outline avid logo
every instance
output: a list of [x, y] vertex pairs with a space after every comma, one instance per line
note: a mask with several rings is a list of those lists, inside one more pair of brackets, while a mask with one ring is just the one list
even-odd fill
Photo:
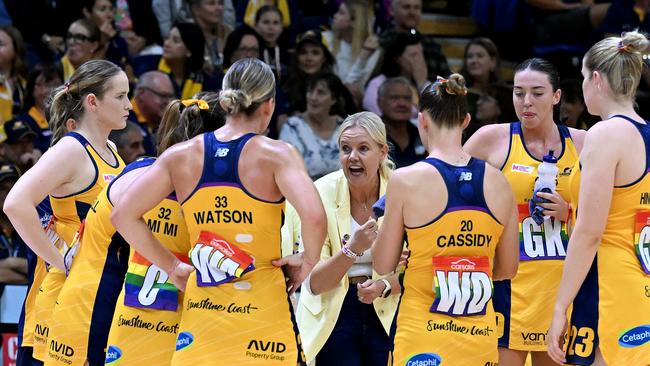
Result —
[[635, 327], [622, 333], [618, 340], [619, 345], [623, 347], [630, 348], [641, 346], [650, 341], [650, 324]]
[[250, 350], [261, 351], [266, 352], [283, 353], [286, 349], [286, 345], [280, 342], [270, 341], [256, 340], [254, 339], [249, 342], [247, 349]]
[[50, 340], [50, 351], [53, 351], [54, 353], [58, 353], [67, 357], [72, 357], [74, 354], [74, 350], [73, 348], [62, 343], [60, 343], [54, 340]]
[[106, 354], [105, 364], [108, 365], [116, 365], [118, 361], [121, 357], [122, 356], [122, 352], [118, 347], [114, 346], [110, 345], [112, 346], [109, 346]]
[[182, 350], [187, 348], [191, 346], [192, 345], [194, 341], [194, 337], [191, 333], [187, 332], [180, 332], [177, 338], [176, 347], [176, 351]]
[[35, 328], [35, 332], [40, 335], [46, 337], [48, 337], [49, 329], [47, 326], [43, 326], [39, 324], [36, 324]]
[[413, 356], [406, 362], [405, 366], [437, 366], [441, 365], [442, 360], [440, 356], [436, 354], [432, 353], [422, 353]]

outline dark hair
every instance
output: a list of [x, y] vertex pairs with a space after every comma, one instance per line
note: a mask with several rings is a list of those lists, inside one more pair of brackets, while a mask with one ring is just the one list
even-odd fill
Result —
[[400, 33], [390, 42], [386, 46], [381, 59], [377, 65], [373, 74], [373, 76], [383, 74], [388, 78], [400, 76], [401, 74], [401, 68], [397, 61], [397, 60], [404, 52], [407, 46], [409, 46], [421, 43], [422, 37], [420, 33], [416, 31], [411, 31], [413, 32]]
[[83, 100], [89, 94], [94, 94], [97, 98], [102, 99], [109, 86], [108, 80], [119, 73], [123, 73], [122, 69], [111, 62], [106, 60], [91, 60], [79, 66], [66, 84], [54, 90], [52, 99], [49, 108], [49, 120], [50, 128], [53, 132], [51, 145], [53, 145], [67, 133], [66, 128], [66, 121], [73, 118], [78, 124], [84, 113]]
[[[557, 68], [550, 62], [544, 59], [538, 58], [530, 58], [517, 65], [514, 71], [514, 75], [522, 71], [528, 70], [535, 71], [546, 74], [551, 85], [553, 93], [560, 89], [560, 77]], [[555, 121], [560, 116], [560, 102], [553, 106], [553, 117]]]
[[[82, 2], [81, 4], [83, 9], [88, 10], [86, 11], [92, 12], [92, 10], [97, 0], [82, 0]], [[114, 7], [116, 3], [116, 1], [115, 0], [109, 0]]]
[[325, 72], [320, 72], [310, 77], [307, 82], [307, 92], [313, 90], [319, 83], [323, 82], [329, 90], [335, 103], [331, 108], [329, 112], [330, 115], [336, 115], [343, 116], [347, 115], [346, 110], [346, 105], [344, 97], [345, 87], [339, 77], [332, 72], [324, 71]]
[[63, 84], [63, 74], [61, 68], [55, 66], [55, 65], [47, 63], [38, 63], [30, 73], [27, 80], [26, 92], [23, 109], [26, 113], [30, 108], [35, 105], [34, 90], [38, 78], [42, 75], [45, 82], [50, 82], [56, 79], [60, 80]]
[[264, 41], [261, 37], [255, 30], [250, 27], [246, 25], [242, 25], [229, 34], [226, 40], [223, 51], [223, 64], [224, 68], [229, 68], [232, 64], [231, 60], [233, 55], [238, 49], [243, 38], [247, 35], [253, 36], [257, 39], [259, 48], [259, 52], [260, 56], [263, 52], [264, 46]]
[[194, 99], [204, 100], [209, 106], [209, 110], [202, 110], [196, 103], [186, 107], [180, 100], [175, 100], [169, 103], [162, 117], [158, 132], [158, 138], [157, 149], [159, 156], [167, 149], [175, 144], [188, 140], [202, 133], [214, 131], [224, 125], [225, 121], [225, 113], [221, 108], [219, 102], [219, 94], [214, 92], [200, 92], [194, 96]]
[[0, 30], [5, 32], [9, 37], [11, 39], [14, 50], [14, 57], [11, 63], [12, 68], [10, 77], [23, 77], [23, 78], [27, 76], [27, 71], [25, 61], [26, 52], [25, 45], [23, 38], [20, 31], [12, 26], [8, 25], [0, 27]]
[[540, 72], [546, 74], [553, 89], [552, 91], [554, 92], [560, 89], [560, 79], [559, 74], [557, 68], [553, 64], [546, 60], [539, 58], [529, 58], [521, 63], [515, 68], [514, 73], [515, 75], [520, 72], [528, 69], [534, 71]]
[[200, 27], [196, 23], [178, 22], [171, 27], [178, 29], [181, 38], [186, 48], [190, 51], [191, 55], [190, 57], [186, 58], [186, 73], [191, 73], [196, 72], [202, 69], [204, 63], [205, 45], [205, 37]]
[[467, 96], [466, 98], [467, 90], [464, 77], [458, 73], [454, 73], [447, 79], [438, 77], [437, 81], [427, 86], [423, 91], [420, 97], [419, 106], [420, 112], [427, 112], [435, 124], [444, 127], [454, 127], [461, 126], [468, 112]]
[[486, 50], [490, 58], [495, 58], [495, 69], [490, 71], [489, 80], [487, 80], [491, 83], [498, 82], [500, 77], [499, 73], [500, 71], [500, 58], [498, 49], [494, 42], [488, 38], [484, 37], [476, 37], [469, 41], [464, 50], [463, 63], [460, 73], [466, 77], [470, 87], [473, 83], [473, 80], [471, 80], [471, 75], [469, 75], [467, 67], [467, 56], [470, 46], [475, 45], [479, 46]]
[[574, 103], [579, 102], [584, 104], [584, 98], [583, 93], [582, 86], [580, 81], [576, 79], [565, 79], [567, 80], [562, 80], [561, 84], [562, 96], [562, 100], [569, 103]]
[[90, 41], [94, 41], [99, 42], [101, 38], [101, 32], [97, 25], [93, 22], [85, 18], [79, 18], [70, 24], [70, 25], [75, 24], [81, 25], [83, 27], [88, 31]]
[[273, 5], [264, 5], [258, 9], [256, 13], [254, 23], [255, 21], [255, 26], [258, 23], [263, 15], [269, 12], [275, 12], [279, 14], [281, 21], [283, 18], [283, 16], [281, 12], [277, 6]]

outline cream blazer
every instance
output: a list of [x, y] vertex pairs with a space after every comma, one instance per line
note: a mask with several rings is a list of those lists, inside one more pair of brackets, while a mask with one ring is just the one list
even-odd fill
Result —
[[[314, 295], [303, 289], [300, 294], [296, 312], [297, 321], [303, 348], [308, 363], [312, 362], [331, 334], [337, 321], [349, 284], [347, 273], [341, 280], [337, 287], [325, 293], [318, 295]], [[341, 250], [341, 240], [346, 234], [351, 236], [351, 218], [350, 196], [347, 181], [341, 169], [318, 179], [315, 183], [325, 209], [328, 223], [327, 234], [321, 253], [321, 261], [327, 260]], [[288, 204], [283, 229], [283, 255], [290, 255], [300, 247], [300, 222], [296, 211]], [[386, 298], [377, 298], [373, 303], [376, 312], [387, 334], [389, 334], [392, 321], [397, 309], [399, 298], [398, 294]], [[386, 181], [381, 178], [380, 187], [380, 196], [386, 193]], [[373, 278], [377, 279], [377, 275], [373, 270]]]

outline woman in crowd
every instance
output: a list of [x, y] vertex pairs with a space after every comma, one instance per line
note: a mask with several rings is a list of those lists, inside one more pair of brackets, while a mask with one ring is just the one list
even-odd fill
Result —
[[[427, 83], [427, 69], [422, 48], [422, 36], [414, 30], [409, 33], [399, 33], [392, 42], [387, 45], [383, 52], [382, 57], [375, 69], [373, 77], [368, 83], [365, 90], [363, 100], [363, 109], [379, 114], [381, 114], [378, 104], [378, 90], [385, 80], [395, 77], [401, 76], [411, 81], [416, 97], [417, 91], [422, 89]], [[414, 118], [417, 111], [416, 104], [413, 106]], [[412, 99], [417, 102], [417, 97]]]
[[27, 72], [25, 62], [25, 47], [22, 36], [19, 30], [11, 26], [2, 26], [0, 29], [0, 122], [6, 121], [22, 110], [25, 96], [25, 87]]
[[[567, 225], [571, 200], [568, 190], [568, 179], [582, 148], [585, 132], [556, 124], [554, 113], [561, 96], [558, 73], [553, 65], [543, 59], [528, 59], [515, 68], [513, 103], [520, 122], [485, 126], [476, 132], [467, 142], [464, 147], [469, 154], [484, 160], [504, 173], [515, 195], [518, 211], [520, 243], [520, 263], [517, 275], [513, 280], [495, 282], [494, 306], [499, 318], [499, 327], [504, 327], [503, 336], [499, 339], [500, 353], [500, 363], [507, 365], [523, 365], [530, 351], [534, 365], [550, 365], [551, 361], [545, 352], [546, 338], [538, 335], [546, 333], [550, 321], [565, 258], [568, 238]], [[540, 192], [533, 198], [538, 166], [544, 156], [550, 154], [556, 157], [559, 171], [555, 192], [551, 193]], [[550, 201], [542, 204], [544, 218], [540, 225], [529, 213], [529, 200], [541, 198]]]
[[353, 93], [361, 101], [364, 87], [380, 57], [381, 53], [377, 36], [371, 33], [373, 16], [367, 2], [358, 0], [348, 0], [340, 3], [339, 7], [332, 20], [332, 31], [324, 34], [328, 39], [328, 43], [336, 60], [335, 72]]
[[63, 77], [60, 69], [52, 65], [44, 64], [37, 64], [28, 77], [27, 83], [25, 100], [23, 112], [16, 119], [26, 122], [37, 135], [33, 142], [35, 148], [43, 152], [47, 150], [51, 143], [52, 132], [45, 116], [45, 108], [46, 101], [52, 90], [63, 84]]
[[395, 322], [394, 345], [389, 365], [421, 364], [438, 364], [442, 361], [452, 365], [491, 365], [499, 362], [496, 316], [492, 304], [492, 281], [508, 279], [515, 275], [518, 263], [515, 209], [513, 196], [506, 180], [499, 171], [485, 162], [474, 158], [464, 151], [461, 144], [462, 130], [469, 124], [464, 77], [453, 73], [448, 80], [440, 78], [424, 90], [420, 98], [419, 131], [430, 155], [427, 159], [396, 171], [389, 180], [386, 196], [386, 215], [373, 249], [373, 266], [377, 273], [385, 276], [393, 273], [398, 263], [405, 233], [410, 253], [403, 279], [404, 288]]
[[500, 84], [500, 59], [497, 47], [489, 38], [478, 37], [473, 39], [466, 45], [464, 55], [462, 68], [460, 73], [466, 78], [469, 89], [468, 96], [468, 105], [472, 119], [465, 132], [464, 141], [481, 127], [487, 124], [498, 123], [502, 115], [507, 118], [512, 114], [511, 87]]
[[[297, 312], [298, 323], [307, 361], [316, 360], [316, 364], [365, 365], [385, 365], [388, 359], [390, 327], [401, 291], [396, 275], [384, 281], [373, 280], [371, 249], [378, 225], [372, 217], [371, 206], [385, 192], [386, 184], [394, 166], [389, 159], [385, 127], [380, 118], [371, 112], [361, 112], [350, 116], [344, 121], [336, 137], [339, 145], [339, 159], [342, 169], [317, 180], [316, 185], [325, 207], [328, 218], [328, 235], [325, 240], [320, 262], [303, 285]], [[298, 228], [299, 221], [292, 210], [287, 211], [287, 229], [292, 233]]]
[[[647, 196], [650, 184], [647, 173], [650, 169], [650, 127], [635, 111], [635, 93], [640, 81], [643, 64], [643, 55], [650, 45], [644, 34], [635, 31], [626, 33], [621, 37], [609, 37], [595, 44], [584, 56], [582, 68], [584, 97], [588, 112], [603, 119], [588, 131], [580, 159], [571, 176], [570, 189], [577, 220], [571, 236], [567, 257], [548, 335], [548, 353], [556, 363], [611, 365], [641, 365], [650, 362], [650, 348], [648, 344], [648, 330], [650, 322], [650, 304], [648, 293], [650, 286], [650, 252], [646, 235], [650, 208]], [[570, 324], [567, 328], [567, 312], [573, 301], [573, 307]], [[566, 331], [566, 354], [562, 347]]]
[[[292, 318], [289, 300], [277, 301], [299, 286], [318, 260], [325, 233], [326, 224], [323, 206], [298, 154], [288, 144], [259, 136], [267, 127], [273, 113], [275, 88], [273, 72], [261, 60], [245, 59], [232, 64], [225, 76], [219, 102], [227, 113], [226, 125], [213, 133], [207, 133], [168, 149], [144, 175], [135, 182], [114, 209], [111, 218], [117, 229], [138, 252], [167, 273], [178, 288], [185, 291], [185, 301], [172, 365], [211, 364], [216, 359], [225, 364], [246, 362], [292, 365], [302, 361], [301, 344]], [[183, 210], [192, 248], [188, 257], [197, 271], [190, 274], [191, 268], [184, 264], [156, 240], [141, 217], [171, 192], [175, 191]], [[305, 250], [297, 265], [288, 268], [290, 279], [287, 283], [281, 270], [271, 263], [281, 254], [280, 229], [283, 218], [284, 196], [294, 205], [302, 221], [302, 234]], [[211, 258], [228, 257], [217, 264]], [[284, 350], [280, 356], [277, 351], [280, 346]]]
[[209, 74], [221, 74], [223, 70], [223, 51], [226, 40], [232, 28], [224, 23], [224, 0], [190, 0], [189, 2], [192, 15], [195, 22], [202, 30], [205, 40], [205, 55], [204, 70]]
[[263, 38], [264, 42], [263, 52], [260, 58], [270, 66], [279, 82], [286, 76], [286, 70], [289, 59], [289, 55], [285, 46], [279, 44], [283, 33], [282, 14], [276, 6], [272, 5], [265, 5], [258, 10], [255, 17], [255, 29], [259, 35]]
[[119, 30], [115, 27], [115, 12], [114, 1], [108, 0], [83, 0], [82, 10], [86, 19], [94, 23], [100, 31], [99, 46], [96, 52], [96, 59], [105, 59], [120, 65], [125, 65], [129, 56], [129, 51], [127, 42], [120, 34]]
[[[309, 77], [321, 71], [333, 71], [335, 61], [333, 56], [325, 45], [322, 35], [318, 30], [309, 30], [299, 36], [296, 48], [289, 70], [288, 75], [283, 84], [283, 90], [286, 97], [288, 105], [284, 106], [279, 105], [280, 110], [277, 112], [287, 114], [287, 117], [297, 111], [304, 111], [306, 107], [306, 82]], [[280, 124], [284, 122], [283, 119]]]
[[[81, 65], [66, 84], [56, 90], [50, 108], [50, 122], [53, 132], [53, 145], [29, 171], [24, 174], [16, 184], [5, 201], [4, 210], [19, 234], [36, 254], [51, 267], [38, 287], [35, 279], [30, 291], [36, 291], [32, 314], [25, 313], [34, 327], [34, 358], [43, 361], [47, 358], [49, 346], [47, 342], [48, 327], [58, 320], [51, 318], [51, 313], [70, 266], [72, 257], [78, 248], [77, 232], [100, 191], [123, 169], [123, 164], [116, 151], [106, 140], [111, 130], [124, 128], [131, 105], [128, 99], [129, 84], [125, 73], [115, 65], [107, 61], [97, 60]], [[53, 213], [53, 221], [47, 232], [42, 229], [35, 207], [49, 194]], [[74, 130], [66, 134], [67, 128], [73, 126]], [[67, 122], [72, 118], [74, 125]], [[65, 355], [58, 354], [65, 360]], [[30, 325], [26, 319], [25, 326]]]
[[208, 75], [203, 71], [205, 39], [202, 30], [198, 25], [191, 23], [176, 23], [172, 28], [168, 37], [165, 41], [162, 55], [147, 55], [136, 58], [132, 62], [135, 74], [139, 76], [147, 71], [156, 70], [168, 74], [173, 85], [176, 95], [183, 99], [188, 99], [197, 93], [204, 90], [216, 90], [220, 89], [219, 75]]
[[257, 34], [255, 30], [246, 25], [242, 25], [229, 34], [225, 44], [223, 52], [224, 56], [223, 66], [225, 71], [235, 62], [244, 58], [255, 58], [259, 59], [262, 54], [264, 40]]
[[337, 76], [330, 72], [323, 72], [315, 75], [308, 81], [306, 97], [307, 107], [305, 112], [289, 118], [280, 131], [279, 139], [291, 144], [298, 150], [305, 161], [308, 173], [313, 180], [339, 169], [338, 159], [339, 151], [337, 140], [337, 132], [345, 114], [343, 95], [345, 87]]
[[69, 27], [66, 37], [66, 51], [60, 61], [63, 72], [64, 81], [68, 81], [74, 73], [77, 68], [84, 63], [90, 60], [97, 59], [97, 53], [100, 48], [100, 31], [93, 21], [83, 18], [73, 22]]

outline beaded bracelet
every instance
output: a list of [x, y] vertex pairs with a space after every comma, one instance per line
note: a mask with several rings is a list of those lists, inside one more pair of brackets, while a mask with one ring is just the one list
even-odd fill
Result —
[[345, 244], [342, 246], [342, 250], [343, 252], [348, 258], [356, 260], [358, 258], [362, 256], [363, 255], [358, 254], [351, 250], [347, 244]]

